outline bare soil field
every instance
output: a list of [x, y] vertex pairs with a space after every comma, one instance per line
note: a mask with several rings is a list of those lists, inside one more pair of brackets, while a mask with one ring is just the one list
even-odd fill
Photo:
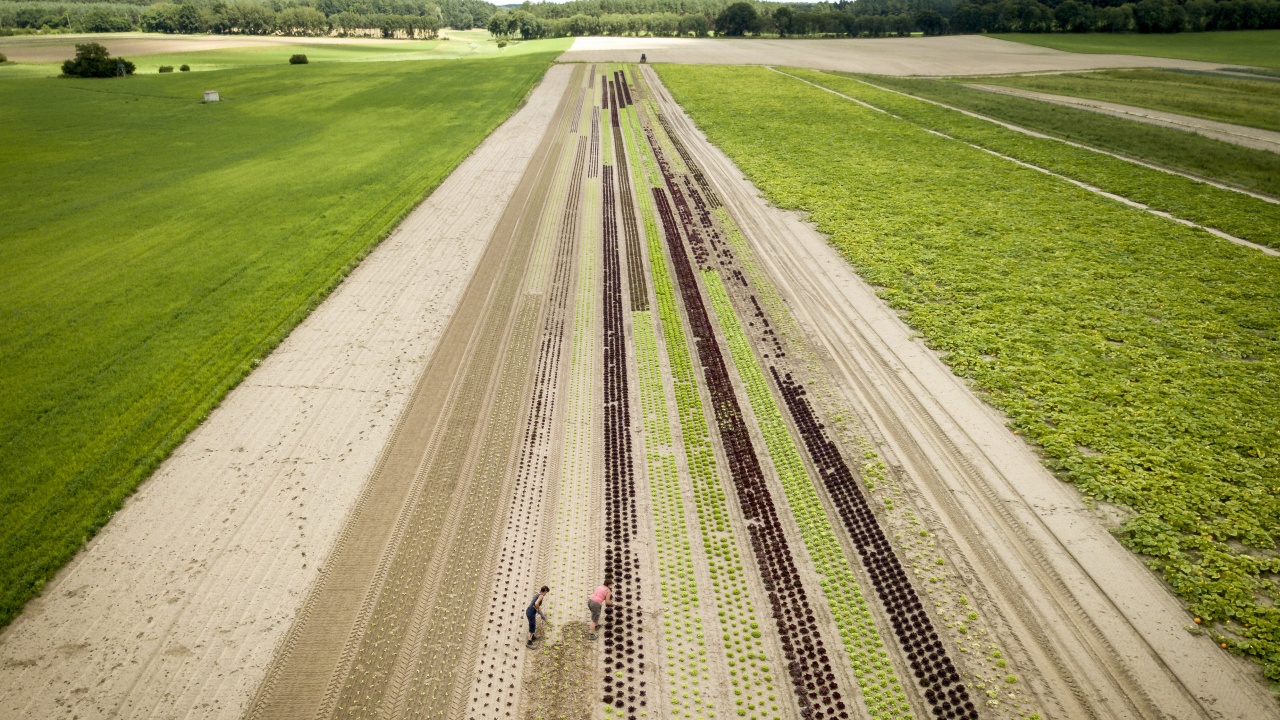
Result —
[[1221, 122], [1158, 110], [1084, 98], [1079, 98], [996, 85], [970, 84], [968, 87], [1082, 109], [1132, 120], [1139, 122], [1193, 132], [1208, 137], [1246, 147], [1280, 153], [1280, 132]]
[[423, 44], [422, 40], [406, 40], [363, 38], [259, 36], [237, 35], [169, 35], [150, 33], [111, 33], [107, 34], [64, 34], [48, 36], [14, 36], [0, 39], [0, 49], [11, 61], [37, 63], [58, 62], [72, 57], [75, 52], [75, 44], [92, 41], [104, 44], [112, 55], [128, 57], [244, 47], [306, 44], [311, 45], [376, 45], [382, 47], [401, 45], [408, 47]]
[[554, 70], [520, 111], [490, 137], [236, 390], [127, 503], [111, 522], [0, 637], [0, 716], [42, 718], [70, 713], [80, 718], [162, 716], [240, 717], [374, 469], [427, 358], [433, 354], [498, 221], [487, 209], [506, 204], [533, 153], [525, 137], [542, 131], [562, 92], [567, 70]]
[[560, 56], [560, 62], [638, 62], [643, 52], [650, 63], [762, 65], [788, 66], [887, 75], [923, 76], [986, 75], [1010, 73], [1079, 70], [1118, 67], [1162, 67], [1211, 70], [1221, 65], [1185, 60], [1124, 55], [1076, 54], [973, 35], [924, 38], [845, 39], [751, 39], [588, 37], [576, 39], [570, 49]]

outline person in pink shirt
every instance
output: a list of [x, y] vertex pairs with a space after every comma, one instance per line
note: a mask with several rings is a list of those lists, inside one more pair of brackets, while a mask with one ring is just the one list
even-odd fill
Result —
[[597, 628], [599, 621], [602, 606], [607, 605], [612, 605], [610, 587], [612, 583], [608, 578], [602, 585], [596, 588], [592, 595], [588, 599], [587, 603], [591, 613], [591, 630], [590, 639], [594, 640], [597, 636]]

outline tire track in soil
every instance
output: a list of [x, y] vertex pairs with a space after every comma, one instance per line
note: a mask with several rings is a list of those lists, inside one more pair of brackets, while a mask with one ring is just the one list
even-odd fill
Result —
[[536, 578], [547, 517], [542, 504], [552, 488], [550, 468], [559, 445], [555, 422], [561, 419], [559, 396], [562, 351], [566, 337], [566, 316], [573, 285], [583, 175], [587, 152], [587, 138], [578, 137], [566, 191], [556, 201], [563, 209], [555, 230], [557, 241], [553, 256], [554, 266], [544, 322], [534, 388], [517, 473], [513, 507], [508, 520], [494, 582], [484, 643], [479, 652], [480, 662], [465, 716], [469, 718], [497, 718], [508, 716], [519, 700], [515, 694], [522, 681], [523, 656], [519, 653], [520, 637], [510, 623], [524, 610], [526, 597], [540, 584]]
[[[361, 503], [351, 519], [250, 709], [249, 717], [367, 717], [378, 713], [388, 699], [403, 709], [401, 699], [387, 693], [394, 671], [403, 679], [406, 665], [426, 669], [426, 658], [403, 646], [413, 618], [423, 627], [414, 610], [430, 611], [435, 590], [427, 581], [429, 569], [438, 577], [446, 563], [441, 553], [464, 530], [487, 532], [499, 505], [504, 479], [492, 477], [507, 466], [517, 413], [506, 405], [519, 402], [528, 373], [527, 348], [521, 349], [520, 338], [530, 339], [539, 312], [538, 303], [517, 303], [517, 293], [527, 269], [534, 221], [551, 179], [559, 145], [554, 129], [561, 125], [571, 94], [563, 93], [554, 118], [502, 218], [459, 307], [422, 377]], [[457, 622], [480, 605], [472, 596], [479, 573], [474, 566], [452, 573], [453, 593], [434, 606]], [[474, 444], [481, 441], [487, 423], [494, 440], [479, 458], [479, 471], [494, 480], [491, 487], [470, 485], [465, 470], [476, 464]], [[452, 695], [436, 686], [436, 698], [416, 708], [439, 715], [446, 711]], [[483, 401], [494, 403], [507, 412], [491, 413], [486, 424]], [[494, 559], [469, 547], [462, 553], [465, 558]], [[455, 667], [432, 667], [443, 672], [451, 680]], [[504, 339], [516, 341], [503, 355]], [[494, 383], [498, 372], [502, 380], [516, 389]]]

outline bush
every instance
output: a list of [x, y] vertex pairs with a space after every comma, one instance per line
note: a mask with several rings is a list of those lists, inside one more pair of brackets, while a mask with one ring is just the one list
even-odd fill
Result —
[[289, 59], [289, 63], [293, 65], [308, 64], [309, 60], [305, 54], [293, 54]]
[[7, 62], [7, 57], [2, 53], [0, 53], [0, 63], [4, 63]]
[[500, 49], [504, 48], [508, 45], [507, 40], [503, 39], [499, 39], [497, 42], [497, 47]]
[[174, 70], [174, 66], [163, 65], [159, 67], [159, 73], [172, 73]]
[[76, 44], [76, 57], [64, 62], [62, 68], [63, 76], [88, 78], [103, 77], [114, 77], [122, 71], [126, 75], [132, 75], [137, 68], [134, 64], [122, 58], [111, 58], [105, 46], [97, 43]]
[[182, 72], [188, 72], [190, 71], [190, 67], [188, 64], [184, 64], [180, 66], [179, 70]]

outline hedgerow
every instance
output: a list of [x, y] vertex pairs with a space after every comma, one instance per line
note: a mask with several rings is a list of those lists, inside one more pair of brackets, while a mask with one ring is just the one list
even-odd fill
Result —
[[1115, 504], [1126, 517], [1117, 534], [1154, 568], [1227, 645], [1262, 661], [1269, 676], [1280, 680], [1280, 619], [1275, 528], [1280, 527], [1280, 347], [1280, 261], [1121, 205], [764, 69], [659, 66], [666, 85], [701, 127], [778, 206], [805, 211], [844, 256], [961, 376], [970, 378], [990, 403], [1007, 413], [1011, 425], [1040, 447], [1046, 464], [1096, 501]]

